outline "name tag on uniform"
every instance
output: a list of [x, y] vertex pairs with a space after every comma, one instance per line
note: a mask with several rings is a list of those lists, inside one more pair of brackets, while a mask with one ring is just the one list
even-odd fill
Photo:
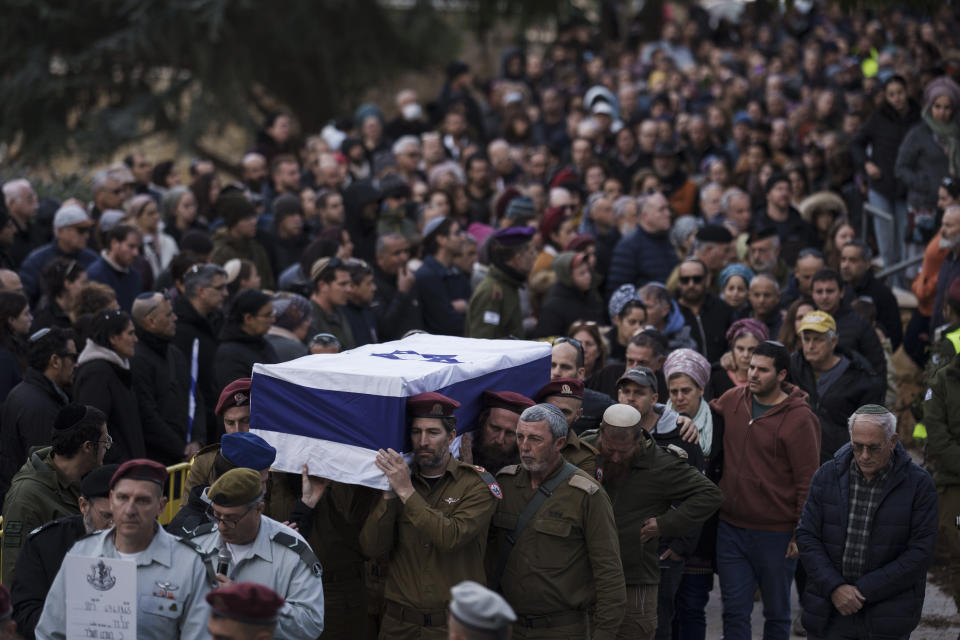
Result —
[[499, 325], [500, 321], [500, 314], [492, 311], [485, 311], [483, 317], [483, 322], [486, 324]]

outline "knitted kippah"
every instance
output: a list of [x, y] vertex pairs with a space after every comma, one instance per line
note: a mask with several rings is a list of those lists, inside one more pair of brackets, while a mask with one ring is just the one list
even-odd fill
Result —
[[855, 414], [865, 414], [880, 415], [890, 413], [890, 411], [884, 407], [876, 404], [867, 404], [858, 408], [855, 412]]

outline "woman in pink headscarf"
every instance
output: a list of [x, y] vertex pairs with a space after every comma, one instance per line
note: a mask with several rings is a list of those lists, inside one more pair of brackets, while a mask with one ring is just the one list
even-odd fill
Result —
[[712, 370], [708, 387], [709, 398], [718, 398], [729, 389], [747, 384], [747, 375], [750, 359], [756, 346], [770, 337], [766, 325], [761, 321], [751, 318], [745, 318], [735, 322], [728, 330], [726, 335], [730, 350]]

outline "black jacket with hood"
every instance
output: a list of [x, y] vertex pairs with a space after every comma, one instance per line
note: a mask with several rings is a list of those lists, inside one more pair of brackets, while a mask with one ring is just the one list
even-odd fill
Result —
[[565, 335], [573, 322], [580, 320], [602, 323], [604, 318], [604, 303], [597, 291], [592, 288], [584, 292], [574, 285], [572, 277], [572, 263], [577, 254], [573, 252], [563, 252], [552, 262], [557, 279], [548, 292], [540, 311], [538, 323], [532, 337], [540, 337]]

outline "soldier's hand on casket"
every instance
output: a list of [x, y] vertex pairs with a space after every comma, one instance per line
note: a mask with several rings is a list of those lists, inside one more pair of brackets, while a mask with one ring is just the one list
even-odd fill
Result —
[[376, 466], [385, 474], [392, 489], [404, 503], [414, 492], [409, 468], [402, 456], [391, 448], [387, 450], [380, 449], [375, 462]]
[[304, 464], [302, 468], [302, 492], [301, 501], [311, 509], [315, 508], [324, 494], [331, 481], [325, 478], [321, 478], [309, 475], [308, 465]]

